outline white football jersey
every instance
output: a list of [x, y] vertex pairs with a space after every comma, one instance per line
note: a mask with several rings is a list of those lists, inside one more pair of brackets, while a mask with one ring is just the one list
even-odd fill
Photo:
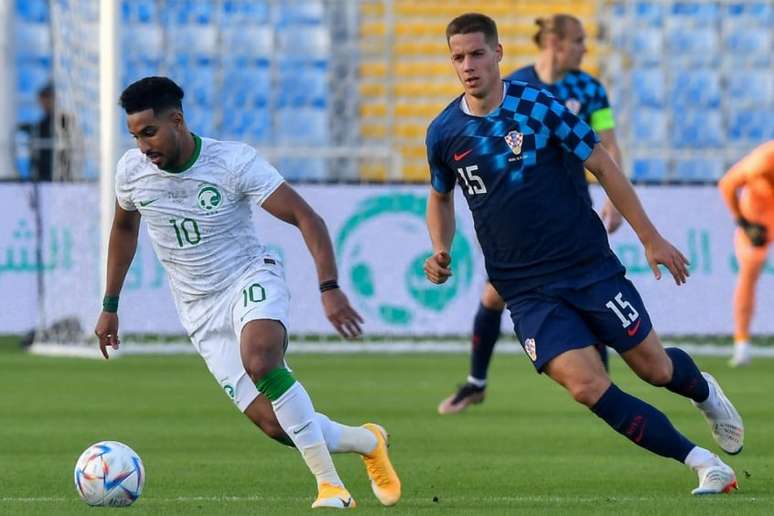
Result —
[[251, 204], [261, 205], [284, 181], [280, 174], [251, 147], [243, 143], [222, 141], [195, 136], [196, 150], [189, 168], [175, 173], [161, 170], [137, 149], [128, 150], [118, 163], [115, 184], [118, 203], [125, 210], [139, 210], [146, 223], [155, 252], [168, 274], [172, 292], [178, 304], [192, 302], [218, 293], [228, 288], [254, 264], [269, 254], [260, 241], [251, 211]]

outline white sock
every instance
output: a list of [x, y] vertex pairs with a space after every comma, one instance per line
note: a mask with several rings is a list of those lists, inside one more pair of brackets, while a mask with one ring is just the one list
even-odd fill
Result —
[[735, 342], [734, 349], [734, 356], [741, 358], [746, 358], [750, 353], [750, 345], [749, 341], [745, 340], [743, 341], [739, 341]]
[[336, 471], [315, 413], [312, 402], [308, 394], [297, 380], [281, 397], [271, 403], [280, 425], [296, 446], [310, 470], [316, 478], [318, 485], [324, 482], [344, 486]]
[[486, 379], [479, 379], [469, 375], [467, 378], [467, 383], [474, 385], [477, 387], [481, 388], [485, 388], [486, 386]]
[[693, 470], [696, 470], [700, 468], [715, 464], [720, 462], [718, 457], [708, 450], [697, 446], [695, 446], [685, 458], [684, 463]]
[[355, 427], [344, 425], [330, 419], [324, 414], [317, 412], [316, 419], [322, 431], [328, 450], [332, 453], [340, 453], [355, 452], [362, 455], [372, 452], [377, 444], [377, 438], [372, 432], [362, 427]]

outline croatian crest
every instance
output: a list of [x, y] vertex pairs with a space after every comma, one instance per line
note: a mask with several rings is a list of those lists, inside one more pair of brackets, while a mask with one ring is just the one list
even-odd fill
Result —
[[534, 338], [527, 338], [524, 343], [524, 348], [530, 359], [535, 362], [537, 358], [536, 345]]
[[507, 144], [513, 153], [513, 154], [518, 155], [521, 153], [523, 140], [523, 134], [517, 131], [510, 131], [504, 138]]
[[574, 114], [576, 115], [580, 112], [581, 106], [581, 102], [574, 98], [569, 98], [565, 103], [565, 107]]

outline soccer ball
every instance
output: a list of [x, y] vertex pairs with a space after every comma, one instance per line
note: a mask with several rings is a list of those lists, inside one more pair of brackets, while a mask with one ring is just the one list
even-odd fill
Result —
[[102, 441], [89, 446], [80, 456], [77, 461], [74, 472], [75, 487], [80, 497], [88, 504], [92, 506], [129, 506], [140, 497], [145, 479], [144, 467], [140, 458], [131, 448], [122, 443], [114, 441]]

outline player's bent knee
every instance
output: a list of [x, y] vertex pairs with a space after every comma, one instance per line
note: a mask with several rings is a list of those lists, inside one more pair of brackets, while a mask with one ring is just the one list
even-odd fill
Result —
[[610, 385], [610, 381], [605, 377], [592, 377], [568, 383], [566, 387], [571, 395], [577, 402], [589, 407], [595, 405]]

